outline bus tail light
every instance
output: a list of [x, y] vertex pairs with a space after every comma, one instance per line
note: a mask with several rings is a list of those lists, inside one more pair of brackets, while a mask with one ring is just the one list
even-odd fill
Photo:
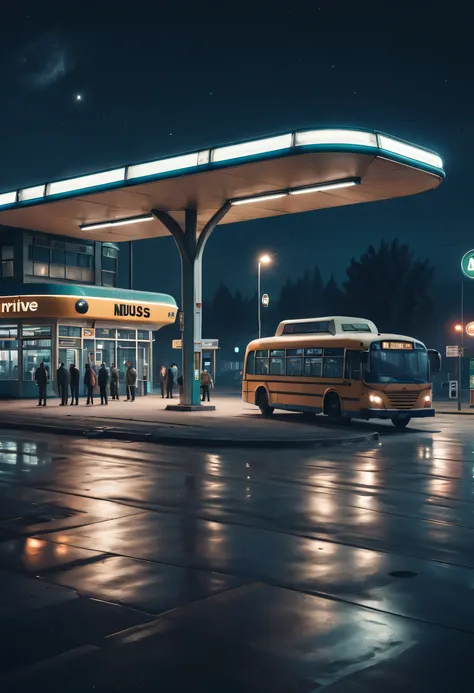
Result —
[[423, 399], [424, 399], [424, 406], [425, 408], [429, 408], [431, 405], [431, 394], [427, 394], [429, 395], [425, 395]]

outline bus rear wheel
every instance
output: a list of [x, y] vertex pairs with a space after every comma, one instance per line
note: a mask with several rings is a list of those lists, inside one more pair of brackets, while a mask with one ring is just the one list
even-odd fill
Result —
[[409, 423], [411, 418], [408, 417], [404, 418], [396, 418], [392, 419], [392, 422], [396, 429], [401, 430], [407, 427], [408, 423]]
[[339, 397], [336, 393], [331, 393], [326, 396], [324, 404], [324, 412], [332, 423], [336, 423], [341, 421], [342, 417], [341, 403]]
[[259, 407], [261, 414], [265, 417], [271, 416], [274, 412], [274, 408], [269, 405], [267, 393], [263, 391], [258, 394], [257, 401], [257, 406]]

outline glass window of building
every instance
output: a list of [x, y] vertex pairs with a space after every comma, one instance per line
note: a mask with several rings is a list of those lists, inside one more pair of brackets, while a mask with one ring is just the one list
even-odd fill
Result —
[[51, 325], [24, 325], [22, 328], [22, 337], [34, 337], [47, 336], [51, 335], [52, 327]]
[[138, 339], [141, 340], [146, 341], [150, 341], [150, 331], [146, 330], [138, 330]]
[[116, 286], [116, 278], [118, 270], [118, 249], [110, 244], [102, 244], [102, 286]]
[[124, 340], [136, 340], [136, 330], [131, 329], [129, 330], [119, 329], [118, 332], [118, 338]]
[[7, 326], [4, 325], [0, 326], [0, 340], [11, 339], [17, 339], [18, 333], [18, 328], [16, 325], [12, 326]]
[[138, 342], [138, 360], [137, 375], [139, 380], [150, 380], [150, 342]]
[[117, 366], [120, 372], [120, 380], [125, 383], [125, 377], [127, 368], [126, 364], [128, 360], [136, 369], [136, 344], [131, 342], [119, 341], [117, 344]]
[[96, 359], [98, 365], [104, 362], [110, 369], [111, 364], [116, 362], [115, 353], [115, 340], [96, 339]]
[[53, 240], [44, 235], [36, 234], [29, 237], [28, 259], [24, 267], [25, 274], [42, 277], [47, 277], [83, 283], [92, 283], [94, 279], [93, 260], [94, 246], [62, 241]]
[[116, 274], [108, 271], [102, 270], [102, 285], [104, 286], [108, 286], [115, 287], [116, 285]]
[[34, 381], [36, 368], [38, 368], [41, 362], [44, 362], [45, 366], [49, 372], [51, 379], [51, 339], [27, 339], [22, 341], [23, 365], [23, 381]]
[[81, 338], [81, 327], [73, 326], [59, 325], [58, 330], [59, 336], [68, 337], [72, 337]]
[[95, 332], [96, 338], [109, 339], [115, 339], [116, 335], [116, 329], [114, 328], [96, 328]]
[[51, 325], [24, 325], [22, 328], [22, 337], [34, 337], [47, 336], [51, 335], [52, 328]]
[[18, 380], [18, 330], [16, 326], [2, 326], [0, 329], [0, 380]]
[[79, 283], [82, 279], [81, 269], [77, 267], [67, 266], [66, 267], [66, 277], [68, 280], [75, 281], [79, 281]]
[[64, 279], [66, 275], [66, 270], [65, 266], [57, 265], [51, 265], [50, 268], [49, 276], [52, 278]]
[[14, 269], [14, 249], [13, 245], [5, 245], [0, 247], [0, 278], [8, 278], [13, 277]]

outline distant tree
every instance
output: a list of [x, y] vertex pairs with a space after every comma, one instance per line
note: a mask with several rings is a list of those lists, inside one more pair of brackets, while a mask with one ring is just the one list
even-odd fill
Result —
[[329, 280], [323, 290], [321, 298], [321, 305], [323, 315], [338, 315], [344, 313], [345, 303], [345, 296], [342, 290], [338, 286], [332, 274]]
[[433, 313], [432, 288], [434, 270], [427, 260], [415, 259], [413, 253], [407, 244], [400, 244], [396, 238], [391, 244], [383, 240], [377, 250], [371, 245], [358, 261], [354, 257], [346, 271], [347, 279], [344, 283], [347, 305], [353, 315], [372, 319], [381, 330], [399, 332], [405, 332], [414, 336], [423, 334], [431, 321]]
[[319, 268], [315, 266], [312, 274], [307, 272], [301, 277], [295, 281], [288, 279], [282, 288], [277, 305], [277, 311], [278, 321], [283, 319], [312, 317], [320, 314], [322, 303], [322, 297], [324, 286]]

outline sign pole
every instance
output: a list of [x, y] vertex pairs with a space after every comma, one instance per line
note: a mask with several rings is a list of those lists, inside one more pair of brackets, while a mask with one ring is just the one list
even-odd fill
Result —
[[257, 296], [258, 304], [258, 337], [260, 340], [261, 336], [261, 264], [259, 260], [258, 265], [258, 292], [257, 290], [258, 298]]
[[462, 379], [462, 359], [464, 348], [464, 328], [465, 330], [464, 321], [464, 282], [462, 278], [461, 283], [461, 328], [462, 326], [461, 335], [461, 347], [459, 351], [458, 362], [458, 399], [457, 408], [460, 412], [462, 408], [462, 389], [461, 385]]

